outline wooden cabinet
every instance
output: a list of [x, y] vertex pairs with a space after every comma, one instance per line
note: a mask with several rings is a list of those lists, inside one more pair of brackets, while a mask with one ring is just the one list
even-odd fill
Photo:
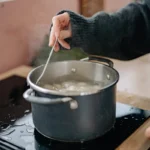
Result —
[[85, 16], [88, 17], [92, 16], [94, 14], [99, 11], [103, 10], [104, 6], [104, 0], [80, 0], [80, 13]]

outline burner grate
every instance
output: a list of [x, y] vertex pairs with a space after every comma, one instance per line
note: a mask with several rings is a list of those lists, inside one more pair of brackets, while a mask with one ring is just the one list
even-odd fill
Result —
[[0, 139], [0, 150], [24, 150], [26, 149], [22, 147], [14, 144], [10, 142], [8, 142], [8, 141], [1, 138]]

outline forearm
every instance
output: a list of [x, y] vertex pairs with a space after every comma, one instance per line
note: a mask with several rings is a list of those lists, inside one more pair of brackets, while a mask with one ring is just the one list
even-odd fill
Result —
[[101, 45], [102, 49], [96, 54], [102, 54], [102, 55], [114, 58], [125, 60], [133, 59], [148, 53], [150, 52], [150, 36], [149, 38], [150, 32], [150, 13], [149, 9], [146, 4], [137, 4], [133, 3], [124, 8], [118, 12], [111, 14], [112, 15], [105, 14], [103, 18], [101, 15], [97, 15], [97, 26], [100, 26], [99, 30], [96, 30], [97, 34], [97, 38], [99, 39], [99, 44]]
[[150, 28], [150, 11], [147, 5], [148, 4], [140, 4], [132, 3], [118, 12], [111, 14], [109, 14], [102, 12], [99, 13], [90, 18], [86, 18], [69, 11], [67, 12], [70, 14], [72, 30], [73, 34], [72, 35], [71, 42], [70, 40], [71, 47], [79, 47], [83, 48], [83, 50], [90, 54], [101, 55], [118, 59], [126, 60], [135, 58], [148, 53], [150, 52], [150, 42], [149, 44], [150, 39], [149, 34], [150, 36], [149, 26]]

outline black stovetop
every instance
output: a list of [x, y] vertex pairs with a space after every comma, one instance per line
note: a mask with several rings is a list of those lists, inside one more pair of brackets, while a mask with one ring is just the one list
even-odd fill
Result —
[[[150, 115], [150, 111], [143, 110], [127, 105], [120, 103], [116, 102], [116, 122], [113, 128], [103, 136], [97, 139], [82, 143], [67, 143], [51, 140], [43, 136], [37, 132], [32, 121], [32, 115], [30, 103], [25, 101], [22, 96], [23, 92], [27, 89], [26, 79], [21, 77], [15, 76], [10, 77], [4, 80], [0, 81], [0, 150], [10, 150], [12, 148], [19, 150], [19, 149], [32, 150], [90, 150], [112, 150], [116, 148], [126, 139], [138, 128], [145, 122]], [[14, 148], [14, 145], [19, 146]], [[6, 141], [10, 143], [6, 143]], [[15, 145], [9, 144], [11, 143]]]

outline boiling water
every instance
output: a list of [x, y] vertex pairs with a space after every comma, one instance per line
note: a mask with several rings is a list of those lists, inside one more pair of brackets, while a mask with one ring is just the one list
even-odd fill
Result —
[[70, 92], [68, 91], [75, 92], [89, 92], [95, 90], [93, 91], [98, 90], [100, 89], [100, 85], [96, 84], [82, 82], [70, 81], [66, 81], [68, 82], [63, 82], [59, 84], [51, 84], [53, 85], [47, 84], [45, 84], [41, 87], [51, 90], [53, 90], [61, 92]]
[[84, 79], [80, 77], [75, 76], [77, 77], [74, 79], [72, 79], [68, 77], [68, 78], [64, 76], [65, 77], [62, 77], [54, 81], [52, 82], [54, 83], [51, 83], [47, 84], [49, 83], [40, 82], [39, 85], [40, 86], [46, 89], [62, 92], [75, 92], [73, 93], [78, 92], [78, 93], [81, 92], [90, 92], [99, 90], [103, 88], [104, 87], [104, 83], [102, 82], [95, 82], [88, 80], [84, 78]]

